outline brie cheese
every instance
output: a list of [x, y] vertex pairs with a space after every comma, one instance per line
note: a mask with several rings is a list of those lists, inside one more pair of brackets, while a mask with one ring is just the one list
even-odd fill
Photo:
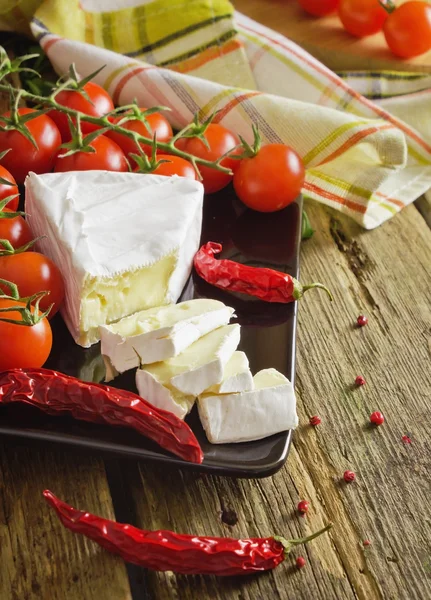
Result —
[[124, 318], [114, 324], [100, 327], [101, 347], [101, 352], [104, 357], [107, 373], [106, 380], [110, 380], [117, 374], [141, 365], [162, 361], [178, 355], [202, 336], [219, 327], [228, 324], [234, 312], [232, 308], [226, 306], [221, 302], [209, 299], [195, 299], [173, 305], [148, 309]]
[[[156, 377], [160, 375], [160, 370], [155, 374], [144, 369], [139, 369], [136, 373], [136, 385], [140, 396], [155, 406], [171, 412], [182, 419], [189, 413], [195, 401], [195, 396], [182, 393], [169, 383], [163, 383]], [[253, 380], [248, 364], [248, 360], [246, 356], [243, 352], [235, 351], [226, 365], [223, 379], [221, 383], [210, 387], [209, 390], [226, 389], [231, 392], [238, 392], [251, 389], [254, 385]]]
[[200, 419], [209, 441], [216, 444], [252, 441], [266, 437], [282, 431], [295, 428], [299, 422], [296, 412], [296, 399], [293, 387], [289, 380], [274, 369], [266, 369], [254, 375], [254, 390], [233, 394], [224, 394], [215, 395], [210, 393], [201, 395], [198, 400], [198, 408]]
[[26, 209], [30, 226], [35, 236], [47, 236], [38, 242], [39, 249], [55, 262], [64, 275], [65, 297], [62, 314], [71, 333], [78, 344], [87, 347], [99, 340], [99, 326], [111, 323], [141, 310], [176, 302], [191, 272], [193, 257], [199, 246], [202, 219], [203, 187], [201, 183], [187, 178], [101, 171], [38, 174], [30, 173], [26, 180]]
[[[196, 397], [209, 387], [222, 381], [225, 367], [235, 351], [240, 341], [240, 327], [237, 323], [220, 327], [200, 338], [179, 355], [168, 360], [147, 365], [137, 370], [136, 383], [139, 391], [141, 385], [140, 381], [147, 376], [141, 372], [149, 373], [159, 383], [160, 387], [174, 388], [186, 395]], [[147, 395], [146, 399], [153, 404], [158, 401]]]
[[168, 384], [164, 384], [159, 381], [155, 375], [143, 369], [138, 369], [136, 373], [136, 384], [139, 395], [149, 403], [158, 408], [171, 412], [183, 420], [193, 407], [196, 398], [192, 395], [184, 394]]
[[250, 370], [248, 358], [244, 352], [240, 351], [236, 351], [226, 365], [224, 372], [222, 381], [208, 388], [204, 393], [219, 394], [232, 393], [252, 390], [254, 387], [253, 377]]

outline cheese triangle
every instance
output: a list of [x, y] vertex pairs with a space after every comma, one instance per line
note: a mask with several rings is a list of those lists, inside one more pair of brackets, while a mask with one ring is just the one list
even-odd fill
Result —
[[87, 347], [99, 340], [99, 326], [111, 323], [141, 310], [176, 302], [191, 272], [193, 257], [199, 246], [202, 220], [203, 188], [201, 183], [187, 178], [101, 171], [38, 174], [30, 173], [26, 180], [26, 209], [30, 226], [35, 236], [47, 236], [38, 242], [39, 249], [54, 261], [63, 273], [65, 288], [65, 298], [62, 314], [71, 333], [78, 344]]

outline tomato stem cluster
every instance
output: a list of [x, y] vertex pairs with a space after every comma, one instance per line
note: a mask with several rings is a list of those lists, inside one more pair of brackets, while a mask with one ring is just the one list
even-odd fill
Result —
[[[11, 61], [7, 56], [4, 49], [0, 45], [0, 91], [9, 93], [14, 100], [12, 105], [17, 108], [19, 100], [25, 100], [37, 106], [36, 112], [18, 116], [16, 110], [12, 109], [11, 117], [6, 118], [2, 116], [3, 125], [0, 125], [0, 130], [19, 129], [29, 140], [35, 143], [25, 123], [29, 120], [47, 112], [47, 109], [54, 109], [65, 114], [75, 123], [74, 128], [80, 130], [79, 122], [88, 122], [101, 128], [95, 134], [94, 138], [106, 131], [111, 131], [119, 133], [133, 140], [138, 148], [142, 144], [154, 144], [157, 150], [183, 158], [192, 163], [198, 174], [200, 166], [205, 166], [227, 174], [233, 174], [230, 169], [221, 165], [222, 160], [235, 152], [236, 148], [214, 161], [207, 160], [190, 154], [176, 147], [175, 142], [182, 137], [199, 137], [203, 143], [207, 143], [203, 134], [213, 119], [216, 113], [210, 116], [203, 124], [199, 124], [197, 117], [168, 142], [161, 142], [121, 126], [126, 122], [137, 118], [146, 123], [146, 116], [153, 113], [171, 109], [162, 106], [154, 107], [144, 111], [140, 110], [136, 102], [115, 109], [103, 117], [95, 117], [60, 104], [56, 101], [56, 97], [59, 92], [66, 89], [71, 89], [82, 92], [82, 84], [89, 81], [101, 70], [100, 68], [79, 83], [74, 66], [70, 68], [69, 75], [64, 81], [60, 79], [49, 96], [45, 97], [22, 89], [18, 89], [3, 80], [12, 73], [30, 69], [21, 66], [22, 62], [35, 56], [31, 54]], [[113, 123], [109, 117], [125, 115], [118, 123]], [[89, 141], [88, 136], [80, 141], [87, 146]], [[72, 153], [77, 150], [68, 146], [68, 153]], [[250, 147], [247, 143], [248, 148], [244, 146], [246, 152]]]
[[47, 291], [41, 291], [27, 298], [20, 298], [19, 291], [17, 285], [9, 281], [0, 278], [0, 284], [7, 287], [11, 294], [5, 294], [0, 290], [0, 298], [18, 301], [23, 303], [23, 306], [16, 305], [0, 308], [0, 313], [19, 313], [21, 316], [21, 320], [4, 318], [0, 316], [0, 322], [3, 322], [30, 327], [35, 325], [48, 316], [53, 306], [53, 304], [43, 313], [40, 312], [39, 305], [43, 297], [44, 297], [50, 293]]

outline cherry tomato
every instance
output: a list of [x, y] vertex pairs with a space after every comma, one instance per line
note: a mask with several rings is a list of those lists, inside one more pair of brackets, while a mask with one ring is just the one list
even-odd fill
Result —
[[425, 3], [420, 1], [410, 1], [401, 5], [393, 12], [388, 17], [384, 25], [383, 31], [388, 45], [391, 51], [396, 55], [403, 58], [411, 58], [425, 53], [431, 50], [431, 5]]
[[[37, 252], [25, 252], [16, 254], [4, 256], [0, 257], [0, 278], [14, 283], [18, 286], [19, 292], [21, 297], [27, 297], [42, 291], [49, 291], [50, 293], [42, 298], [39, 306], [42, 312], [52, 304], [54, 305], [49, 315], [49, 319], [57, 312], [61, 305], [64, 297], [64, 285], [62, 276], [60, 271], [53, 261], [47, 257]], [[9, 293], [6, 286], [0, 284], [0, 291], [2, 288], [5, 293]]]
[[[88, 100], [78, 91], [65, 90], [58, 93], [55, 98], [57, 102], [63, 106], [79, 111], [89, 116], [100, 117], [105, 115], [114, 109], [114, 104], [109, 94], [99, 85], [91, 81], [82, 86], [90, 101]], [[62, 112], [53, 110], [48, 113], [50, 117], [54, 120], [60, 132], [63, 142], [69, 141], [71, 137], [67, 116]], [[82, 121], [81, 124], [81, 131], [85, 134], [100, 128], [100, 126]]]
[[[13, 176], [17, 183], [22, 183], [30, 170], [36, 173], [46, 173], [52, 170], [56, 154], [61, 142], [61, 137], [57, 127], [50, 117], [44, 114], [28, 121], [25, 125], [32, 135], [37, 145], [37, 149], [23, 134], [16, 130], [0, 131], [0, 152], [10, 148], [11, 150], [2, 159], [2, 164]], [[18, 112], [20, 116], [36, 111], [28, 108], [20, 108]], [[3, 116], [11, 116], [8, 111]], [[3, 122], [0, 116], [0, 124]]]
[[[30, 242], [33, 238], [33, 236], [29, 226], [22, 216], [17, 216], [13, 218], [0, 218], [0, 239], [7, 239], [15, 249], [19, 248]], [[14, 212], [7, 208], [5, 208], [3, 212]]]
[[[150, 127], [150, 131], [142, 121], [136, 120], [130, 120], [121, 125], [125, 129], [139, 133], [141, 135], [152, 138], [156, 132], [157, 141], [164, 143], [168, 142], [172, 138], [173, 134], [172, 127], [166, 118], [161, 113], [154, 113], [147, 116], [146, 119]], [[133, 154], [139, 154], [139, 151], [134, 140], [117, 132], [109, 131], [104, 134], [117, 143], [126, 155]], [[140, 144], [143, 151], [150, 156], [152, 150], [150, 145]], [[118, 123], [125, 116], [111, 117], [109, 120], [114, 123]], [[131, 159], [133, 167], [136, 163]], [[147, 110], [144, 108], [140, 108], [141, 111]]]
[[19, 202], [19, 191], [14, 178], [8, 170], [1, 165], [0, 166], [0, 177], [13, 184], [14, 185], [10, 185], [4, 184], [0, 182], [0, 201], [4, 199], [9, 196], [13, 196], [17, 195], [16, 198], [12, 199], [6, 206], [13, 211], [17, 210]]
[[[10, 319], [16, 321], [16, 324], [12, 323], [7, 323], [0, 320], [0, 371], [12, 368], [41, 368], [46, 361], [49, 355], [52, 345], [52, 331], [48, 321], [45, 317], [35, 325], [31, 326], [24, 326], [19, 324], [22, 320], [22, 315], [13, 308], [26, 305], [22, 302], [8, 299], [0, 298], [0, 308], [11, 308], [10, 313], [9, 311], [0, 313], [0, 318]], [[34, 307], [30, 310], [34, 315]]]
[[[197, 180], [197, 175], [193, 166], [190, 162], [178, 156], [159, 154], [157, 156], [157, 160], [165, 160], [170, 162], [165, 162], [159, 165], [151, 174], [158, 175], [169, 176], [176, 175]], [[135, 168], [135, 172], [139, 172], [139, 168]]]
[[94, 148], [94, 153], [80, 151], [63, 158], [58, 156], [54, 166], [54, 172], [82, 171], [89, 170], [102, 170], [124, 172], [128, 170], [128, 166], [126, 158], [120, 147], [113, 141], [102, 134], [90, 143], [90, 146]]
[[340, 0], [298, 0], [300, 5], [305, 11], [314, 16], [321, 17], [333, 13], [337, 8]]
[[363, 37], [371, 35], [381, 31], [384, 24], [388, 16], [388, 12], [380, 5], [379, 0], [340, 0], [338, 11], [340, 18], [345, 29], [351, 34], [358, 37]]
[[243, 159], [234, 176], [234, 188], [238, 197], [248, 207], [261, 212], [272, 212], [282, 209], [294, 201], [300, 192], [304, 182], [305, 172], [303, 162], [297, 153], [290, 147], [282, 144], [269, 144], [262, 147], [255, 157]]
[[[227, 152], [241, 143], [237, 135], [219, 124], [211, 123], [207, 128], [204, 135], [209, 145], [209, 149], [198, 137], [190, 138], [180, 138], [175, 145], [181, 150], [200, 158], [211, 161], [215, 161]], [[209, 167], [198, 165], [202, 177], [202, 181], [206, 193], [213, 193], [220, 190], [229, 184], [233, 176], [216, 170]], [[239, 166], [240, 161], [227, 157], [222, 161], [221, 165], [230, 169], [234, 172]], [[242, 152], [239, 148], [238, 153]]]

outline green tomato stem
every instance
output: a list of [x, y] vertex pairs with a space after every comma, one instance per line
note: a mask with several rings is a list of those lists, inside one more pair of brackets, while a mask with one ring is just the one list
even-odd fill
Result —
[[[151, 145], [153, 141], [152, 138], [141, 135], [133, 131], [128, 130], [110, 122], [107, 117], [94, 117], [81, 112], [59, 104], [55, 99], [55, 92], [48, 97], [41, 96], [21, 89], [21, 98], [31, 101], [33, 103], [57, 110], [76, 119], [79, 117], [81, 121], [88, 122], [121, 134], [131, 139], [138, 144], [142, 143]], [[206, 166], [215, 170], [232, 175], [232, 171], [229, 168], [223, 167], [215, 161], [211, 161], [197, 157], [176, 148], [174, 144], [178, 137], [177, 136], [168, 142], [161, 142], [157, 141], [157, 149], [183, 158], [191, 162], [195, 165]], [[0, 83], [0, 91], [18, 91], [14, 88], [10, 86]]]

